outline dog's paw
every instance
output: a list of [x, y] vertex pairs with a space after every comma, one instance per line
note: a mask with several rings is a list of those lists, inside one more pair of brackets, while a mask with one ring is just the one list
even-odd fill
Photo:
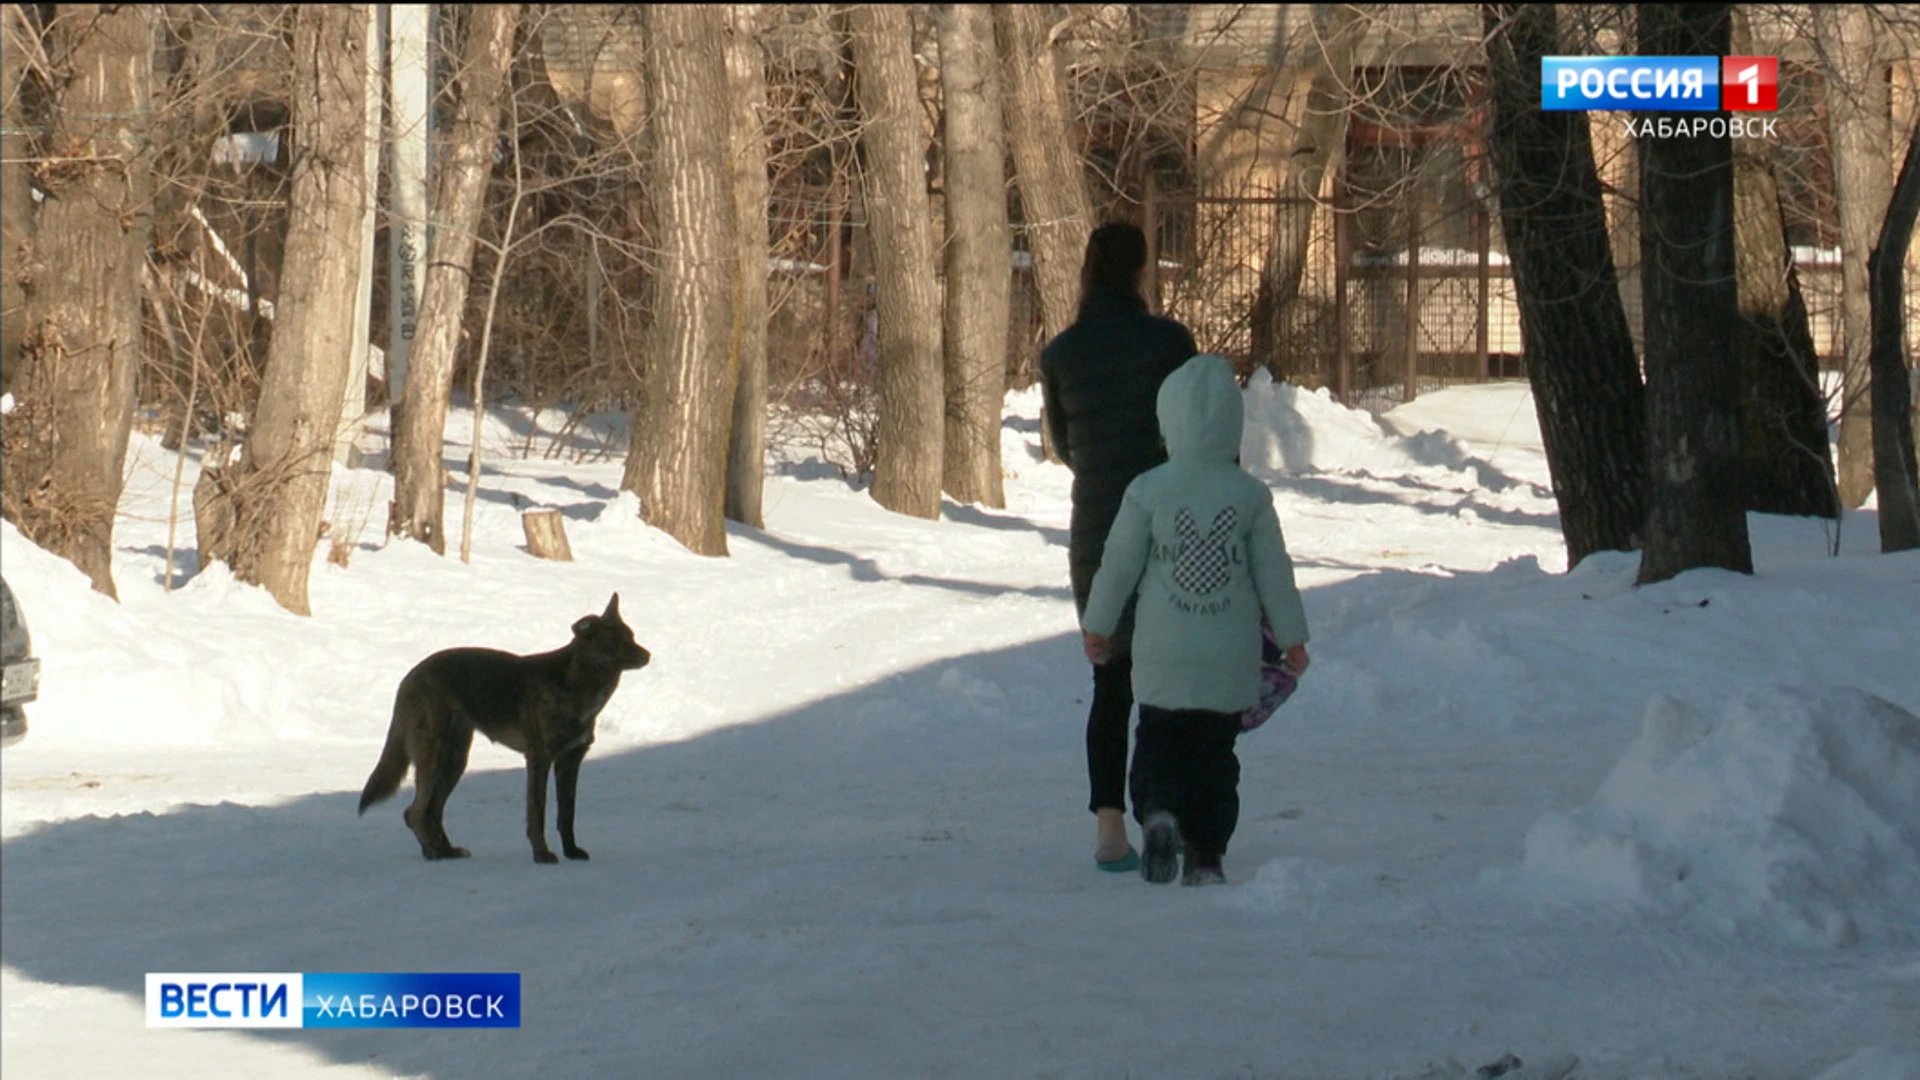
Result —
[[589, 853], [584, 849], [576, 846], [564, 849], [564, 853], [567, 859], [585, 861], [590, 859]]
[[468, 849], [457, 847], [451, 847], [443, 850], [426, 853], [426, 858], [430, 860], [457, 859], [470, 857], [471, 853]]
[[534, 852], [534, 861], [538, 864], [554, 864], [559, 861], [557, 856], [549, 850], [542, 850]]

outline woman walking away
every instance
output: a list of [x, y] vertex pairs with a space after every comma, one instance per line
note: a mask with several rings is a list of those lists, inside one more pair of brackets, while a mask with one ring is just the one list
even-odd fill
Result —
[[1243, 712], [1259, 698], [1263, 613], [1283, 647], [1286, 666], [1298, 675], [1308, 665], [1306, 619], [1269, 489], [1236, 465], [1242, 429], [1242, 397], [1227, 360], [1205, 354], [1191, 359], [1164, 382], [1156, 410], [1169, 453], [1169, 462], [1143, 474], [1127, 488], [1088, 599], [1083, 620], [1085, 652], [1097, 664], [1109, 655], [1126, 606], [1137, 601], [1133, 687], [1141, 715], [1131, 780], [1134, 809], [1144, 829], [1141, 875], [1155, 884], [1172, 881], [1182, 840], [1186, 846], [1183, 884], [1224, 883], [1222, 860], [1237, 823], [1239, 764], [1234, 752]]
[[[1045, 419], [1056, 451], [1073, 472], [1069, 567], [1077, 613], [1083, 613], [1108, 533], [1128, 484], [1138, 475], [1167, 460], [1155, 422], [1154, 401], [1162, 381], [1197, 351], [1191, 333], [1176, 321], [1149, 314], [1138, 287], [1147, 256], [1146, 238], [1137, 226], [1111, 222], [1096, 229], [1089, 238], [1082, 270], [1082, 298], [1077, 320], [1044, 348], [1041, 361]], [[1112, 629], [1109, 659], [1096, 663], [1086, 734], [1091, 811], [1098, 817], [1095, 863], [1104, 871], [1127, 872], [1138, 867], [1138, 856], [1127, 840], [1124, 815], [1127, 780], [1128, 728], [1133, 706], [1129, 644], [1132, 610], [1128, 606]]]

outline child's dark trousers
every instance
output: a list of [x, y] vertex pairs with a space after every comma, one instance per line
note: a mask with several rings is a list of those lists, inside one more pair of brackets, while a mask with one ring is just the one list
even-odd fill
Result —
[[1179, 710], [1141, 704], [1130, 783], [1136, 819], [1142, 822], [1158, 809], [1174, 814], [1182, 837], [1202, 864], [1216, 862], [1225, 852], [1237, 825], [1239, 806], [1237, 787], [1241, 771], [1234, 747], [1241, 730], [1239, 715], [1201, 710]]

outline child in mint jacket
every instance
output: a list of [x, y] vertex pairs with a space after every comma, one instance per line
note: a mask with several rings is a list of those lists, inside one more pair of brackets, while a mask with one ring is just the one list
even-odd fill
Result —
[[1241, 392], [1226, 359], [1199, 354], [1167, 378], [1157, 396], [1157, 415], [1170, 460], [1136, 478], [1126, 490], [1081, 621], [1088, 658], [1099, 664], [1128, 599], [1138, 594], [1133, 650], [1133, 682], [1140, 718], [1130, 782], [1135, 812], [1144, 827], [1143, 878], [1160, 884], [1172, 880], [1182, 840], [1186, 849], [1185, 884], [1224, 882], [1221, 861], [1237, 823], [1239, 764], [1234, 752], [1242, 714], [1260, 695], [1261, 614], [1268, 619], [1296, 674], [1307, 667], [1305, 615], [1268, 487], [1237, 466], [1243, 424]]

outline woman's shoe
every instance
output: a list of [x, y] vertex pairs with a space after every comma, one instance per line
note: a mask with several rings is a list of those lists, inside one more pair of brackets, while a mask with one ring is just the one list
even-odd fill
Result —
[[1097, 811], [1098, 829], [1095, 857], [1097, 867], [1104, 872], [1131, 872], [1139, 867], [1139, 856], [1128, 840], [1123, 811], [1117, 808], [1103, 808]]

